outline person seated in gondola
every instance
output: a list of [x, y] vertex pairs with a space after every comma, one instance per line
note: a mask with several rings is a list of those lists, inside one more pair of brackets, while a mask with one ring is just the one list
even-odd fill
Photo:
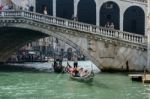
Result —
[[65, 71], [71, 74], [73, 73], [74, 69], [73, 67], [67, 67], [66, 66]]
[[85, 73], [84, 72], [83, 68], [80, 68], [79, 73], [81, 78], [82, 77], [83, 77]]
[[72, 73], [74, 69], [72, 66], [71, 67], [67, 61], [67, 66], [65, 68], [65, 72], [69, 72], [68, 73], [72, 74]]
[[90, 75], [89, 74], [88, 70], [85, 70], [84, 72], [84, 76]]
[[90, 73], [89, 74], [88, 70], [83, 70], [83, 68], [81, 68], [80, 71], [80, 77], [84, 77], [89, 75]]
[[72, 72], [72, 75], [76, 77], [80, 77], [80, 74], [77, 68], [76, 66]]

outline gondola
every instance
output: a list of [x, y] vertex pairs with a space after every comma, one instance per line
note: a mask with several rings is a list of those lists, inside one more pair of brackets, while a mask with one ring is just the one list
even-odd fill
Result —
[[56, 62], [54, 62], [53, 68], [55, 73], [64, 73], [64, 66], [61, 66], [63, 65]]
[[74, 80], [76, 80], [82, 82], [90, 83], [93, 82], [94, 76], [94, 72], [91, 72], [91, 73], [85, 76], [81, 77], [76, 77], [71, 74], [70, 73], [70, 78]]
[[63, 66], [59, 66], [55, 67], [54, 65], [54, 72], [57, 73], [64, 73], [64, 67]]

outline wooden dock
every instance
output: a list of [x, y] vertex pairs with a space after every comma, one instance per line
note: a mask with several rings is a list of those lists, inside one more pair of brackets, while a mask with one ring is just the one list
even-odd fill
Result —
[[139, 81], [145, 83], [150, 83], [150, 74], [129, 74], [130, 79], [132, 79], [134, 81]]

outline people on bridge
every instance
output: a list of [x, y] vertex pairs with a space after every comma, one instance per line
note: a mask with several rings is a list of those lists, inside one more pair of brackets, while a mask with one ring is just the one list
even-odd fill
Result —
[[75, 16], [76, 15], [72, 15], [72, 20], [77, 21], [78, 21], [78, 19], [77, 15]]
[[112, 29], [114, 29], [114, 24], [115, 23], [111, 22], [110, 27]]
[[46, 16], [48, 14], [47, 7], [46, 5], [44, 8], [43, 14], [44, 13]]
[[111, 23], [107, 22], [105, 25], [106, 28], [109, 28], [111, 26], [109, 24]]
[[105, 26], [107, 28], [115, 29], [113, 28], [115, 27], [113, 22], [109, 23], [111, 22], [107, 22]]
[[34, 10], [34, 6], [32, 4], [29, 8], [29, 11], [33, 12]]

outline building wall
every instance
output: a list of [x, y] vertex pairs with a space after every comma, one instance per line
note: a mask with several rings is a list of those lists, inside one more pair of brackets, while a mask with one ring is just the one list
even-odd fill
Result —
[[[124, 30], [123, 27], [123, 23], [124, 17], [123, 17], [125, 12], [129, 7], [134, 6], [140, 7], [143, 11], [145, 16], [143, 17], [145, 17], [144, 22], [144, 33], [138, 33], [140, 34], [147, 35], [146, 31], [147, 23], [146, 24], [147, 20], [147, 15], [146, 17], [147, 13], [147, 4], [145, 3], [139, 2], [132, 0], [128, 1], [130, 0], [91, 0], [91, 1], [96, 3], [96, 25], [100, 26], [100, 13], [99, 15], [100, 11], [100, 10], [103, 4], [107, 2], [111, 2], [110, 1], [118, 5], [120, 13], [119, 25], [119, 29], [122, 31]], [[78, 5], [80, 1], [83, 1], [81, 0], [74, 0], [74, 11], [73, 15], [76, 16], [77, 16], [78, 12]], [[57, 0], [53, 0], [53, 16], [56, 16], [57, 6]], [[35, 3], [34, 1], [33, 3]], [[92, 15], [91, 16], [92, 18]]]
[[[101, 22], [100, 18], [101, 20], [100, 12], [102, 8], [103, 5], [108, 2], [112, 2], [116, 5], [118, 6], [119, 10], [119, 16], [117, 21], [120, 21], [116, 24], [120, 25], [115, 29], [120, 29], [122, 32], [124, 29], [123, 30], [124, 26], [124, 18], [125, 10], [126, 12], [128, 8], [135, 6], [139, 7], [144, 13], [144, 31], [145, 33], [143, 34], [147, 35], [146, 29], [147, 25], [147, 5], [143, 3], [136, 2], [132, 0], [129, 1], [125, 0], [91, 0], [91, 1], [92, 3], [93, 1], [96, 5], [96, 10], [95, 8], [96, 15], [95, 19], [96, 21], [96, 25], [101, 26], [105, 26], [100, 24]], [[85, 1], [83, 0], [74, 0], [74, 4], [75, 5], [71, 5], [74, 7], [73, 12], [71, 7], [70, 5], [70, 9], [63, 6], [64, 2], [63, 4], [62, 2], [64, 1], [58, 0], [36, 0], [40, 3], [39, 4], [34, 0], [30, 0], [35, 9], [39, 11], [38, 12], [42, 13], [42, 8], [41, 10], [42, 5], [48, 4], [46, 5], [50, 7], [49, 9], [48, 9], [50, 13], [48, 14], [55, 16], [61, 17], [60, 13], [61, 14], [64, 12], [60, 12], [61, 7], [58, 5], [61, 5], [62, 7], [62, 11], [66, 10], [68, 9], [70, 14], [71, 13], [73, 13], [73, 16], [78, 16], [78, 12], [79, 8], [78, 10], [79, 2], [81, 1]], [[40, 40], [39, 39], [39, 44], [36, 45], [39, 46], [46, 46], [45, 39], [44, 41]], [[65, 45], [61, 42], [59, 43], [62, 43], [58, 45], [60, 45], [60, 49], [62, 48], [66, 50], [68, 50], [66, 49], [70, 47], [69, 46], [65, 46], [65, 48], [61, 45]], [[70, 15], [71, 16], [69, 13], [68, 17], [66, 16], [62, 16], [64, 15], [61, 16], [64, 17], [70, 19]], [[73, 2], [73, 1], [72, 1], [68, 3], [72, 4], [70, 3]], [[90, 16], [92, 17], [93, 15], [89, 15], [90, 18]], [[52, 42], [50, 41], [46, 41], [47, 42]], [[66, 1], [65, 4], [67, 4]], [[59, 9], [59, 11], [56, 10]], [[36, 7], [41, 7], [39, 8]], [[143, 33], [138, 33], [141, 34]], [[89, 2], [90, 0], [88, 0]], [[114, 21], [116, 21], [115, 19]], [[138, 18], [137, 19], [138, 21]]]
[[[90, 14], [90, 10], [89, 12], [89, 16], [88, 14], [85, 14], [85, 21], [82, 22], [85, 22], [86, 20], [86, 15], [87, 17], [87, 22], [88, 24], [88, 20], [90, 23], [91, 24], [96, 23], [96, 25], [101, 26], [103, 26], [99, 23], [101, 23], [100, 20], [101, 19], [100, 12], [102, 5], [107, 2], [112, 2], [116, 4], [117, 6], [118, 4], [120, 17], [119, 20], [119, 28], [115, 28], [118, 29], [122, 30], [121, 31], [125, 30], [123, 24], [124, 26], [124, 14], [126, 10], [130, 7], [135, 6], [139, 7], [144, 13], [144, 20], [143, 18], [144, 22], [144, 31], [143, 29], [141, 30], [145, 33], [138, 33], [142, 31], [137, 29], [137, 33], [140, 34], [147, 35], [146, 29], [147, 25], [146, 21], [147, 22], [148, 21], [147, 18], [147, 4], [145, 3], [140, 2], [132, 0], [128, 1], [130, 0], [86, 0], [87, 2], [90, 1], [95, 3], [96, 5], [96, 11], [92, 11], [95, 12], [96, 12], [96, 17], [96, 22], [91, 22], [89, 21], [90, 19], [89, 17], [93, 18], [90, 20], [94, 20], [93, 17], [94, 16], [95, 16]], [[49, 15], [57, 16], [56, 15], [57, 11], [58, 12], [56, 8], [62, 9], [59, 7], [58, 7], [60, 3], [58, 5], [58, 2], [62, 2], [62, 4], [66, 4], [68, 3], [63, 3], [63, 1], [61, 0], [29, 0], [32, 5], [34, 6], [34, 11], [35, 9], [39, 12], [42, 13], [43, 8], [42, 7], [43, 5], [47, 5], [49, 9], [48, 10]], [[78, 7], [80, 2], [86, 2], [83, 0], [74, 0], [74, 5], [71, 5], [74, 7], [74, 11], [71, 11], [71, 14], [72, 12], [74, 16], [77, 16], [79, 8]], [[5, 4], [6, 4], [10, 2], [12, 0], [0, 0]], [[66, 10], [69, 9], [67, 10], [69, 11], [71, 7], [68, 8], [66, 9], [66, 6], [63, 7], [65, 8], [61, 8]], [[69, 17], [65, 16], [65, 17], [70, 19], [70, 15], [71, 16], [69, 13]], [[141, 24], [141, 22], [140, 22], [136, 22], [134, 23]], [[136, 18], [136, 20], [140, 20], [142, 19]], [[139, 25], [138, 27], [138, 24], [136, 28], [138, 28], [141, 26]], [[85, 12], [86, 11], [81, 11], [81, 13]], [[59, 12], [61, 15], [60, 9]], [[128, 32], [131, 32], [129, 29]], [[89, 6], [89, 4], [86, 5]], [[62, 16], [60, 15], [59, 15], [60, 17]], [[73, 2], [72, 0], [71, 2]], [[86, 6], [85, 4], [84, 6]], [[84, 17], [83, 15], [82, 17]], [[130, 22], [129, 24], [131, 24]]]
[[[131, 25], [130, 25], [130, 29], [126, 29], [124, 28], [126, 24], [129, 25], [127, 24], [131, 24], [130, 20], [126, 21], [124, 17], [124, 15], [128, 8], [135, 6], [139, 8], [143, 11], [144, 15], [143, 14], [144, 19], [143, 17], [144, 22], [139, 21], [139, 23], [137, 22], [136, 21], [137, 25], [136, 29], [137, 28], [138, 28], [137, 31], [140, 27], [144, 27], [143, 33], [139, 33], [140, 30], [136, 33], [139, 34], [147, 35], [147, 4], [141, 2], [137, 2], [133, 0], [102, 0], [86, 0], [88, 3], [89, 1], [95, 3], [96, 9], [95, 8], [96, 16], [95, 18], [96, 22], [94, 24], [96, 23], [96, 25], [100, 26], [104, 26], [105, 21], [104, 23], [103, 21], [103, 25], [101, 24], [100, 24], [102, 19], [107, 19], [105, 18], [101, 18], [101, 14], [100, 13], [103, 5], [108, 2], [112, 2], [116, 5], [118, 6], [119, 10], [119, 16], [116, 18], [120, 18], [117, 20], [112, 20], [115, 21], [120, 21], [118, 22], [117, 23], [117, 28], [115, 29], [120, 29], [121, 31], [126, 30], [128, 32], [133, 32], [129, 30], [132, 28]], [[56, 15], [60, 14], [59, 17], [61, 17], [61, 14], [68, 10], [68, 11], [72, 10], [70, 5], [70, 8], [71, 9], [65, 7], [63, 4], [67, 4], [67, 2], [63, 3], [63, 1], [61, 0], [30, 0], [31, 3], [38, 12], [42, 13], [42, 5], [46, 5], [45, 4], [49, 7], [49, 15], [58, 16]], [[72, 4], [70, 3], [72, 2], [75, 4], [73, 5], [72, 5], [74, 9], [70, 13], [73, 13], [73, 16], [78, 16], [79, 12], [79, 3], [84, 2], [86, 1], [84, 0], [74, 0], [68, 3]], [[86, 20], [86, 16], [89, 17], [88, 20], [91, 16], [91, 19], [94, 15], [89, 14], [89, 16], [85, 14], [85, 22]], [[66, 15], [65, 18], [71, 19], [70, 18], [71, 15], [69, 13], [68, 18]], [[137, 16], [136, 20], [141, 20], [140, 17]], [[62, 6], [62, 10], [63, 12], [60, 11], [61, 7], [57, 7], [60, 5]], [[86, 8], [87, 9], [82, 8], [88, 12], [88, 11], [91, 12]], [[2, 0], [2, 1], [6, 3], [6, 0]], [[127, 23], [125, 24], [124, 25], [124, 20]], [[85, 11], [81, 11], [82, 14]], [[84, 17], [84, 14], [81, 16]], [[118, 12], [114, 12], [112, 13], [116, 13]], [[8, 3], [9, 0], [7, 0]], [[142, 25], [139, 24], [143, 23], [142, 24]], [[59, 11], [56, 10], [58, 9]], [[84, 6], [86, 6], [85, 4]], [[130, 14], [129, 16], [131, 16]]]

